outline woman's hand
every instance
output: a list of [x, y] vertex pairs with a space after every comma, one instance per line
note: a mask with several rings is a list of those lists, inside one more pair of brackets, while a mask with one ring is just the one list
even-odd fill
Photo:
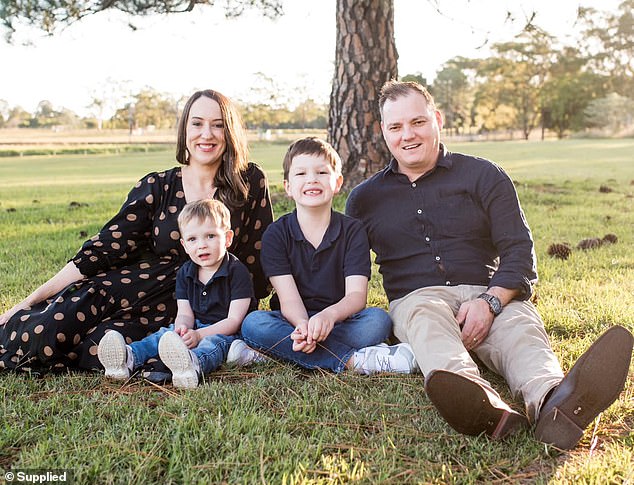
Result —
[[73, 262], [69, 262], [55, 275], [43, 284], [21, 302], [17, 304], [9, 310], [0, 316], [0, 325], [4, 325], [13, 315], [19, 311], [27, 308], [43, 301], [53, 296], [71, 284], [82, 279], [83, 276]]
[[21, 310], [28, 308], [30, 306], [27, 300], [23, 300], [23, 301], [17, 304], [10, 309], [4, 313], [0, 315], [0, 326], [4, 325], [8, 322], [11, 317]]

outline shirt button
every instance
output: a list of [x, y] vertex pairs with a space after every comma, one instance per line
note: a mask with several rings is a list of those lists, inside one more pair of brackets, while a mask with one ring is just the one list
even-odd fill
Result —
[[203, 296], [206, 296], [207, 294], [206, 290], [205, 292], [204, 290], [202, 293]]
[[416, 182], [412, 183], [412, 187], [414, 188], [418, 185], [415, 183]]
[[436, 256], [435, 259], [436, 261], [440, 261], [441, 257], [440, 259], [440, 256]]
[[418, 209], [417, 212], [418, 214], [422, 214], [422, 210], [420, 209]]
[[426, 236], [428, 237], [425, 237], [425, 241], [428, 242], [430, 242], [430, 237]]

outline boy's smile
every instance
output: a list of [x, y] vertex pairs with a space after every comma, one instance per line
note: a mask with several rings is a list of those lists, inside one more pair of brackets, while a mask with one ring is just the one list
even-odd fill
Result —
[[317, 155], [299, 154], [293, 158], [287, 180], [284, 181], [285, 190], [290, 197], [294, 199], [297, 205], [309, 207], [318, 207], [326, 204], [330, 204], [333, 198], [339, 191], [343, 182], [343, 176], [339, 175], [325, 157]]

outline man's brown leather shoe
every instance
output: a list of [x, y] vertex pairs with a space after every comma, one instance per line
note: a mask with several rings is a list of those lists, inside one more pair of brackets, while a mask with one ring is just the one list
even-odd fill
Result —
[[477, 383], [461, 375], [445, 370], [434, 370], [426, 377], [425, 388], [426, 394], [435, 406], [440, 414], [452, 428], [461, 433], [469, 435], [479, 435], [484, 433], [494, 439], [502, 439], [529, 425], [526, 417], [516, 412], [497, 408], [492, 405], [484, 389]]
[[613, 326], [594, 342], [591, 346], [580, 358], [542, 406], [540, 412], [535, 431], [536, 439], [561, 449], [572, 449], [581, 438], [585, 429], [597, 415], [613, 403], [618, 397], [624, 386], [628, 373], [634, 339], [629, 331], [620, 326]]

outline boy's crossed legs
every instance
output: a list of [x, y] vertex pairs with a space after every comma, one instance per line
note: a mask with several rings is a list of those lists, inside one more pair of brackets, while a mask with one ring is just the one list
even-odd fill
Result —
[[[294, 351], [290, 335], [295, 329], [282, 315], [280, 311], [258, 311], [250, 313], [243, 322], [241, 332], [246, 344], [275, 358], [292, 362], [308, 369], [327, 369], [339, 374], [347, 369], [366, 374], [384, 371], [390, 372], [412, 373], [418, 368], [412, 351], [408, 344], [400, 344], [389, 347], [380, 343], [385, 341], [391, 332], [392, 324], [388, 314], [383, 310], [369, 307], [359, 312], [342, 322], [338, 322], [324, 341], [319, 343], [314, 351], [310, 353]], [[240, 345], [237, 340], [232, 346]], [[231, 350], [229, 361], [233, 358]]]

